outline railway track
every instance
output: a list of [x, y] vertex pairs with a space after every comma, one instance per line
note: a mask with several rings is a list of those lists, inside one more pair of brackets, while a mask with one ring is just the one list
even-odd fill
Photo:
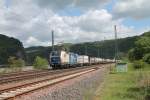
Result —
[[5, 77], [16, 76], [23, 74], [29, 74], [35, 72], [39, 72], [46, 71], [48, 69], [44, 70], [31, 70], [27, 71], [15, 72], [8, 73], [0, 74], [0, 79]]
[[59, 83], [63, 81], [71, 79], [87, 73], [94, 71], [98, 69], [98, 67], [90, 67], [92, 68], [77, 69], [74, 71], [75, 70], [69, 71], [67, 71], [63, 73], [55, 74], [49, 78], [41, 80], [25, 84], [21, 84], [20, 86], [16, 86], [5, 89], [0, 91], [0, 100], [6, 100], [14, 98], [18, 96], [20, 96], [36, 90], [49, 86]]
[[[29, 83], [29, 84], [33, 82], [36, 82], [43, 81], [44, 78], [44, 81], [46, 77], [48, 80], [50, 76], [50, 79], [52, 75], [54, 79], [55, 78], [57, 78], [53, 76], [56, 75], [58, 76], [62, 73], [71, 72], [72, 71], [85, 69], [81, 67], [79, 68], [73, 68], [69, 69], [57, 70], [51, 70], [51, 72], [47, 73], [46, 73], [42, 76], [43, 75], [39, 76], [36, 76], [38, 75], [30, 77], [29, 79], [28, 75], [26, 78], [21, 77], [19, 77], [24, 79], [22, 79], [23, 81], [18, 80], [18, 79], [16, 76], [16, 79], [15, 78], [15, 76], [12, 81], [11, 79], [8, 81], [11, 81], [7, 84], [1, 84], [0, 91], [1, 94], [2, 92], [6, 91], [11, 88], [12, 89], [16, 87], [19, 87], [23, 85], [24, 84], [28, 84]], [[18, 81], [15, 81], [15, 83], [11, 83], [14, 82], [14, 80], [16, 80]], [[29, 82], [27, 82], [28, 80]]]
[[31, 78], [41, 77], [45, 75], [49, 75], [49, 74], [54, 72], [51, 70], [47, 71], [49, 70], [45, 70], [41, 71], [30, 71], [32, 72], [17, 74], [19, 73], [11, 75], [4, 77], [0, 77], [0, 84], [5, 84], [9, 82], [9, 83], [12, 82], [19, 81], [27, 79], [33, 79]]
[[9, 83], [16, 82], [24, 80], [30, 80], [28, 79], [38, 78], [50, 75], [57, 73], [60, 73], [65, 72], [71, 70], [78, 69], [82, 69], [82, 67], [78, 67], [76, 68], [65, 69], [59, 70], [38, 70], [26, 71], [15, 73], [8, 74], [0, 75], [0, 85]]

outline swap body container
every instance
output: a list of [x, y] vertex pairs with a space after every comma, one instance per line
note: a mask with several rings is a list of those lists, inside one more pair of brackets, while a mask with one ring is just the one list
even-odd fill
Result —
[[61, 53], [60, 52], [60, 57], [61, 65], [69, 64], [69, 54], [68, 53], [64, 51], [60, 51]]
[[72, 53], [70, 51], [69, 56], [69, 65], [76, 65], [77, 63], [77, 61], [78, 55], [74, 53]]
[[89, 63], [89, 57], [85, 55], [79, 55], [77, 61], [80, 65], [81, 64]]
[[90, 63], [93, 64], [95, 63], [95, 57], [90, 57]]

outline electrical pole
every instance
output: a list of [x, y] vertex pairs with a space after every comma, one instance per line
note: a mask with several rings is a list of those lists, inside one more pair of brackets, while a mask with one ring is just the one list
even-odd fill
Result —
[[115, 63], [117, 63], [118, 53], [118, 47], [117, 34], [117, 26], [115, 24], [114, 28], [115, 32]]
[[100, 47], [98, 45], [98, 57], [100, 57]]
[[103, 52], [105, 52], [104, 49], [105, 49], [104, 46], [104, 39], [102, 39], [102, 47], [101, 51], [102, 57], [102, 62], [104, 62], [105, 53]]
[[102, 59], [102, 45], [101, 43], [100, 50], [100, 56]]
[[87, 55], [87, 45], [85, 43], [85, 55]]
[[103, 43], [103, 47], [104, 45], [103, 52], [103, 56], [105, 60], [106, 57], [106, 53], [105, 42], [105, 38], [104, 36]]
[[52, 29], [52, 51], [54, 51], [54, 31]]

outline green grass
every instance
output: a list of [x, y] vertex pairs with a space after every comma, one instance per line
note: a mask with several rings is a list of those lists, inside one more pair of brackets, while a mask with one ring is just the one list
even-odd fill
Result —
[[114, 70], [107, 76], [105, 81], [104, 82], [103, 88], [98, 90], [95, 94], [95, 96], [94, 100], [150, 100], [150, 98], [148, 98], [150, 95], [150, 67], [149, 65], [145, 65], [148, 66], [144, 69], [136, 70], [133, 69], [131, 64], [129, 64], [129, 71], [125, 73], [118, 73]]

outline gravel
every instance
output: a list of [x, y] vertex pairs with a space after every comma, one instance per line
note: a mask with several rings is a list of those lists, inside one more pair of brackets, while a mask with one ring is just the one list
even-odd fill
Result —
[[49, 86], [46, 88], [41, 89], [25, 95], [20, 96], [22, 97], [17, 97], [16, 100], [92, 100], [92, 99], [94, 92], [99, 84], [103, 82], [104, 77], [108, 72], [108, 67], [105, 67], [87, 74], [82, 75], [73, 79], [68, 80], [54, 85], [53, 86]]

